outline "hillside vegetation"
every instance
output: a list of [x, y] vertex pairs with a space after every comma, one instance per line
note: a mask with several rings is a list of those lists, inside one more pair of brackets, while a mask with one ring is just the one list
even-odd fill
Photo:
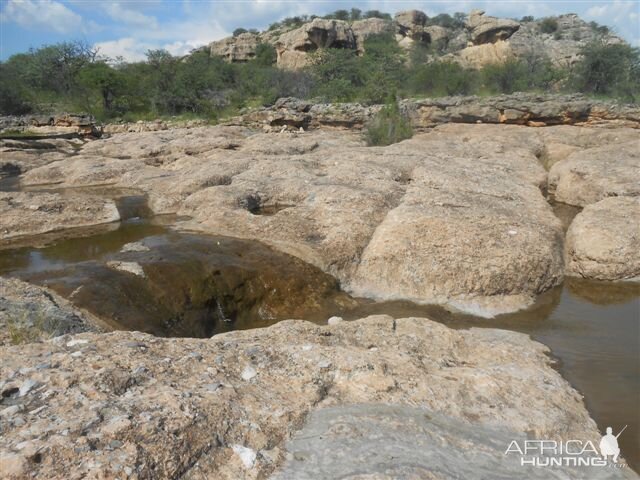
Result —
[[[278, 69], [275, 64], [276, 54], [273, 45], [259, 44], [254, 59], [244, 63], [228, 63], [202, 49], [182, 58], [175, 57], [163, 50], [148, 51], [146, 61], [133, 63], [103, 57], [97, 50], [82, 42], [68, 42], [51, 45], [13, 56], [0, 64], [0, 113], [6, 115], [67, 111], [87, 111], [102, 120], [131, 120], [181, 115], [203, 117], [213, 120], [236, 113], [242, 108], [270, 104], [280, 97], [292, 96], [329, 102], [383, 103], [390, 95], [399, 97], [510, 93], [516, 91], [544, 91], [575, 92], [612, 97], [629, 103], [640, 100], [640, 56], [638, 50], [624, 43], [609, 44], [602, 39], [589, 42], [582, 50], [581, 60], [570, 68], [561, 68], [553, 65], [543, 52], [536, 52], [499, 64], [490, 64], [479, 70], [467, 69], [443, 57], [437, 45], [415, 45], [409, 50], [400, 48], [390, 32], [370, 36], [365, 42], [365, 53], [359, 56], [354, 50], [330, 48], [313, 51], [311, 64], [297, 71]], [[338, 11], [331, 15], [337, 18], [368, 15], [372, 18], [385, 17], [381, 12], [354, 12]], [[295, 17], [273, 25], [273, 29], [307, 20]], [[460, 17], [440, 16], [434, 18], [439, 22], [461, 22]], [[545, 29], [553, 30], [553, 22], [544, 22]]]

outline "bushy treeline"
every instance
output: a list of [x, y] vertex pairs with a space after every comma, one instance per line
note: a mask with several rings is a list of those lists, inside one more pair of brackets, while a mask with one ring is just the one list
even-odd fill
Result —
[[585, 47], [582, 61], [569, 70], [555, 68], [542, 53], [533, 53], [500, 65], [491, 65], [479, 70], [466, 69], [440, 55], [437, 49], [417, 46], [410, 52], [403, 51], [394, 40], [392, 33], [371, 36], [365, 43], [365, 55], [359, 56], [352, 50], [333, 49], [319, 50], [311, 54], [311, 65], [300, 71], [285, 71], [275, 67], [276, 54], [273, 47], [265, 44], [258, 47], [255, 59], [245, 63], [230, 64], [202, 49], [182, 58], [175, 57], [162, 50], [148, 51], [146, 61], [133, 63], [112, 62], [100, 57], [99, 52], [81, 42], [62, 43], [15, 55], [0, 64], [0, 114], [59, 111], [86, 111], [101, 119], [119, 119], [129, 120], [179, 115], [191, 115], [213, 119], [238, 112], [241, 108], [270, 104], [280, 97], [316, 98], [329, 102], [383, 103], [391, 94], [404, 97], [507, 93], [518, 91], [576, 91], [619, 98], [625, 101], [640, 101], [640, 57], [637, 50], [624, 44], [607, 45], [603, 42], [593, 42]]

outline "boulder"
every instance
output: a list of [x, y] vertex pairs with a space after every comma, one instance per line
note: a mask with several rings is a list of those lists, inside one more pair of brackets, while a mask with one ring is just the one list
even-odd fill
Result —
[[509, 19], [502, 19], [484, 15], [484, 11], [480, 10], [473, 10], [467, 18], [466, 23], [467, 28], [470, 32], [472, 41], [475, 45], [479, 45], [487, 43], [494, 43], [500, 40], [506, 40], [520, 28], [519, 22]]
[[640, 140], [637, 139], [620, 144], [614, 143], [573, 153], [566, 158], [554, 164], [550, 169], [548, 183], [548, 192], [553, 195], [557, 201], [577, 206], [585, 206], [611, 196], [640, 196], [640, 185], [638, 181], [638, 172], [640, 168]]
[[493, 43], [488, 43], [470, 46], [450, 55], [450, 58], [458, 63], [465, 68], [480, 69], [487, 65], [498, 64], [502, 64], [515, 57], [509, 42], [498, 40]]
[[394, 18], [394, 22], [396, 27], [396, 39], [401, 47], [408, 48], [415, 42], [427, 44], [431, 42], [431, 39], [425, 28], [427, 17], [424, 12], [416, 10], [410, 10], [397, 13]]
[[589, 205], [575, 217], [567, 233], [565, 252], [565, 259], [567, 275], [599, 280], [640, 280], [640, 197], [610, 197]]
[[[371, 406], [360, 413], [376, 424], [394, 422], [389, 409], [419, 406], [419, 416], [403, 416], [411, 426], [405, 434], [385, 435], [387, 452], [402, 448], [414, 439], [415, 428], [424, 429], [432, 439], [446, 438], [454, 444], [481, 444], [490, 427], [530, 438], [600, 440], [598, 429], [585, 408], [581, 395], [552, 367], [548, 348], [522, 334], [490, 329], [453, 330], [427, 319], [377, 316], [331, 326], [319, 326], [303, 321], [284, 321], [268, 328], [230, 332], [207, 339], [166, 339], [136, 332], [66, 336], [41, 343], [0, 348], [0, 387], [4, 399], [17, 407], [3, 416], [0, 456], [22, 455], [39, 461], [24, 461], [18, 471], [21, 476], [44, 478], [188, 478], [245, 479], [268, 478], [290, 457], [301, 458], [305, 453], [286, 441], [311, 418], [296, 440], [315, 425], [315, 413], [326, 407], [338, 408], [365, 403]], [[494, 466], [489, 476], [500, 476], [508, 439], [506, 435], [489, 435], [496, 443], [468, 458], [469, 467], [486, 468], [488, 459]], [[348, 431], [337, 422], [331, 436]], [[285, 474], [279, 478], [318, 478]], [[443, 448], [430, 442], [426, 451]], [[599, 469], [621, 475], [619, 469]], [[450, 427], [445, 435], [439, 425]], [[507, 469], [504, 478], [514, 477]]]
[[292, 31], [282, 34], [275, 44], [277, 55], [277, 63], [281, 68], [290, 69], [296, 69], [306, 66], [309, 60], [307, 53], [326, 48], [340, 48], [353, 49], [357, 47], [354, 34], [348, 23], [343, 21], [317, 18], [312, 21]]
[[247, 62], [255, 57], [257, 47], [260, 42], [259, 35], [248, 32], [232, 37], [228, 37], [218, 41], [213, 42], [209, 44], [209, 48], [211, 56], [218, 56], [222, 57], [229, 62]]
[[391, 30], [391, 24], [388, 20], [377, 18], [368, 18], [361, 20], [355, 21], [351, 24], [351, 28], [355, 37], [357, 50], [359, 54], [363, 54], [365, 50], [364, 47], [364, 42], [369, 36], [384, 33]]

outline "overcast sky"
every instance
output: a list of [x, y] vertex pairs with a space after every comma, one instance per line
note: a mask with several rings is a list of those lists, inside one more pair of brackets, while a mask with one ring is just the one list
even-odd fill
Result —
[[142, 60], [147, 49], [164, 48], [176, 55], [187, 53], [193, 48], [227, 36], [237, 27], [265, 29], [269, 24], [286, 17], [303, 14], [325, 14], [341, 8], [348, 9], [355, 7], [364, 11], [374, 9], [392, 13], [408, 9], [419, 9], [431, 16], [441, 13], [468, 12], [475, 8], [484, 9], [488, 15], [519, 18], [525, 15], [540, 17], [565, 13], [576, 13], [588, 21], [594, 20], [608, 26], [635, 46], [640, 46], [640, 0], [585, 0], [539, 1], [532, 0], [474, 1], [414, 1], [396, 0], [374, 1], [232, 0], [139, 0], [119, 1], [96, 0], [0, 0], [0, 59], [4, 60], [13, 54], [46, 44], [67, 40], [84, 40], [99, 47], [102, 54], [112, 57], [121, 56], [128, 60]]

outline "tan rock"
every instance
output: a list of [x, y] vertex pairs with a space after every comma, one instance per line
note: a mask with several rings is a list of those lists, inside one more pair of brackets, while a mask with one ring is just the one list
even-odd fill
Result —
[[[26, 379], [42, 384], [18, 400], [29, 410], [46, 402], [47, 408], [30, 417], [26, 424], [3, 423], [0, 452], [7, 459], [21, 442], [38, 442], [42, 452], [38, 462], [20, 463], [20, 474], [45, 478], [109, 478], [135, 475], [139, 478], [268, 478], [291, 452], [285, 442], [315, 409], [363, 403], [396, 406], [415, 406], [464, 425], [462, 436], [451, 433], [453, 442], [468, 442], [468, 431], [480, 431], [487, 425], [536, 438], [599, 440], [599, 434], [578, 393], [551, 366], [547, 348], [522, 334], [488, 329], [454, 330], [426, 319], [400, 319], [379, 316], [322, 327], [299, 321], [286, 321], [265, 329], [232, 332], [207, 339], [164, 339], [134, 332], [118, 332], [100, 335], [84, 334], [73, 338], [85, 341], [68, 347], [70, 337], [25, 346], [0, 349], [0, 377], [21, 385]], [[241, 378], [248, 365], [258, 373], [248, 381]], [[370, 410], [369, 418], [383, 420], [384, 414]], [[37, 369], [46, 355], [51, 367]], [[490, 454], [496, 463], [503, 458], [502, 452]]]
[[425, 24], [427, 20], [427, 16], [424, 12], [417, 10], [410, 10], [396, 13], [394, 20], [396, 27], [397, 38], [400, 46], [408, 47], [414, 42], [421, 42], [426, 44], [430, 43], [431, 39], [429, 35], [425, 30]]
[[67, 195], [56, 193], [14, 192], [0, 192], [0, 243], [4, 243], [22, 236], [41, 234], [61, 229], [93, 226], [119, 221], [120, 216], [115, 204], [112, 200], [93, 196]]
[[309, 61], [307, 53], [326, 48], [339, 48], [356, 49], [356, 40], [354, 34], [348, 23], [340, 20], [330, 20], [318, 18], [294, 30], [281, 35], [275, 45], [277, 53], [277, 63], [279, 67], [286, 69], [298, 69], [307, 65]]
[[509, 19], [502, 19], [484, 15], [484, 11], [480, 10], [474, 10], [469, 15], [466, 22], [467, 26], [471, 33], [472, 40], [475, 45], [479, 45], [487, 43], [494, 43], [500, 40], [506, 40], [520, 28], [520, 24], [516, 21]]
[[567, 233], [565, 252], [567, 275], [571, 275], [600, 280], [640, 280], [640, 197], [610, 197], [589, 205], [575, 217]]
[[614, 143], [573, 153], [563, 160], [554, 164], [549, 173], [548, 187], [549, 193], [554, 195], [557, 201], [577, 206], [585, 206], [611, 196], [640, 196], [640, 184], [638, 180], [638, 173], [640, 169], [640, 141], [637, 139], [620, 144]]
[[366, 19], [356, 21], [351, 24], [351, 28], [355, 37], [358, 53], [360, 54], [364, 53], [364, 42], [369, 36], [383, 33], [391, 29], [391, 25], [388, 20], [377, 18], [368, 18]]
[[233, 37], [229, 37], [210, 43], [209, 48], [211, 56], [219, 56], [232, 63], [239, 62], [245, 62], [255, 58], [257, 46], [260, 42], [257, 34], [246, 32]]
[[497, 64], [502, 64], [509, 60], [514, 58], [514, 54], [509, 43], [502, 40], [498, 40], [494, 42], [476, 45], [465, 48], [453, 54], [449, 57], [461, 65], [466, 68], [480, 69], [486, 65]]

